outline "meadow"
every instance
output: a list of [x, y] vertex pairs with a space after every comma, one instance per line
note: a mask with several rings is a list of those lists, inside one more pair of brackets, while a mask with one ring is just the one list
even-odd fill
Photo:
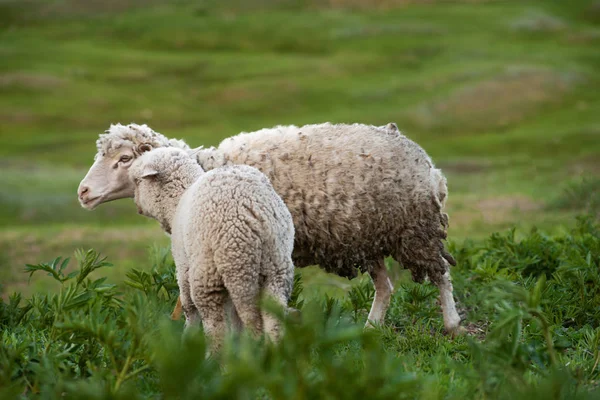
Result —
[[[598, 379], [600, 332], [598, 277], [600, 246], [600, 3], [592, 1], [452, 1], [360, 0], [166, 1], [0, 0], [0, 389], [0, 396], [69, 397], [286, 398], [443, 398], [594, 397]], [[299, 271], [296, 299], [306, 316], [302, 321], [287, 321], [289, 334], [279, 348], [240, 338], [220, 360], [203, 360], [204, 343], [200, 333], [180, 343], [181, 325], [166, 318], [176, 296], [167, 239], [157, 224], [138, 215], [130, 199], [107, 203], [90, 213], [77, 205], [76, 188], [94, 159], [96, 137], [113, 123], [145, 123], [167, 136], [185, 139], [190, 146], [213, 145], [236, 133], [278, 125], [327, 122], [397, 123], [402, 132], [424, 147], [448, 178], [449, 247], [460, 262], [453, 272], [457, 302], [469, 335], [455, 340], [444, 335], [434, 286], [412, 284], [396, 262], [387, 262], [398, 288], [384, 326], [365, 334], [361, 329], [373, 291], [366, 275], [351, 282], [324, 274], [316, 266]], [[82, 260], [63, 265], [53, 259], [77, 255]], [[113, 268], [93, 260], [94, 251], [107, 257]], [[56, 279], [27, 269], [46, 269]]]

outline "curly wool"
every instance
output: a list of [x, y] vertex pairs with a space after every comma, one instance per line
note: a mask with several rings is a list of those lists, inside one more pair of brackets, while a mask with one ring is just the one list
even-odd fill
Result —
[[293, 283], [293, 265], [291, 257], [293, 247], [294, 229], [291, 214], [264, 174], [249, 166], [229, 166], [206, 172], [185, 151], [163, 147], [146, 153], [136, 160], [130, 169], [130, 177], [136, 183], [135, 202], [144, 215], [157, 219], [172, 238], [172, 251], [176, 264], [182, 305], [188, 319], [192, 321], [199, 310], [206, 332], [218, 338], [223, 335], [225, 297], [229, 296], [242, 322], [256, 333], [264, 332], [276, 340], [279, 334], [279, 322], [273, 317], [260, 313], [256, 302], [260, 291], [264, 291], [285, 307], [289, 299]]
[[[189, 146], [182, 140], [174, 139], [170, 139], [159, 133], [153, 130], [145, 124], [141, 125], [134, 124], [124, 125], [117, 123], [111, 125], [105, 133], [100, 135], [96, 142], [97, 152], [96, 156], [109, 154], [120, 148], [126, 143], [132, 143], [134, 151], [142, 144], [149, 144], [152, 148], [169, 147], [174, 147], [182, 149], [189, 149]], [[137, 151], [136, 156], [141, 155]]]
[[415, 281], [421, 281], [427, 276], [436, 284], [448, 270], [448, 263], [455, 265], [455, 261], [444, 247], [443, 241], [446, 237], [448, 218], [443, 209], [447, 194], [446, 180], [422, 148], [402, 134], [393, 123], [380, 127], [357, 124], [325, 124], [301, 126], [280, 126], [249, 133], [241, 133], [225, 140], [216, 148], [193, 150], [198, 162], [206, 170], [227, 165], [242, 164], [256, 167], [268, 177], [292, 214], [296, 231], [293, 259], [296, 267], [318, 264], [327, 271], [346, 277], [355, 277], [357, 269], [370, 273], [378, 261], [390, 255], [411, 271]]

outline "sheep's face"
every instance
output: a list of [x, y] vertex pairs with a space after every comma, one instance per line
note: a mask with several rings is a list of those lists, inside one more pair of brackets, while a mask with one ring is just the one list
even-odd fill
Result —
[[138, 213], [159, 221], [166, 232], [170, 234], [170, 225], [180, 197], [193, 180], [201, 168], [185, 151], [174, 148], [159, 148], [143, 155], [136, 160], [129, 170], [129, 178], [134, 186], [134, 201], [138, 209]]
[[157, 203], [161, 200], [162, 186], [159, 173], [160, 168], [153, 160], [153, 151], [135, 160], [128, 172], [128, 178], [133, 185], [134, 189], [134, 201], [137, 207], [139, 214], [153, 218], [159, 217], [151, 211], [158, 209]]
[[98, 153], [92, 166], [80, 184], [78, 190], [78, 196], [80, 204], [88, 210], [92, 210], [102, 203], [122, 198], [133, 197], [134, 193], [134, 186], [128, 176], [128, 171], [134, 160], [138, 155], [151, 149], [151, 145], [145, 144], [139, 145], [134, 148], [134, 144], [130, 142], [125, 142], [121, 145], [108, 153]]
[[157, 209], [157, 201], [160, 197], [161, 193], [160, 183], [158, 181], [158, 171], [147, 168], [143, 170], [136, 171], [136, 173], [131, 175], [131, 179], [134, 184], [134, 201], [137, 207], [138, 213], [147, 217], [154, 218], [160, 217], [154, 214], [152, 211]]

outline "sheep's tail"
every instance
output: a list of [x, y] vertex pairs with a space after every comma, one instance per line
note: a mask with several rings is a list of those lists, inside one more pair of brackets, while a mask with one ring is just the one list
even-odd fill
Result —
[[[431, 168], [431, 176], [436, 192], [436, 197], [439, 202], [440, 210], [440, 218], [443, 229], [443, 238], [447, 239], [447, 232], [449, 225], [449, 219], [448, 214], [443, 212], [448, 195], [447, 182], [440, 169], [435, 168]], [[443, 258], [450, 264], [454, 266], [457, 264], [456, 261], [450, 253], [443, 247], [442, 254]]]

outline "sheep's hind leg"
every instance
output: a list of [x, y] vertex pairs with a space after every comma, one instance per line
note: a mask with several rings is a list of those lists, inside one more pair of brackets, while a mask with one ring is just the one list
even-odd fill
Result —
[[375, 290], [375, 296], [368, 317], [365, 327], [367, 329], [383, 323], [390, 301], [394, 288], [391, 282], [383, 259], [380, 259], [374, 266], [370, 274], [374, 284]]
[[241, 255], [237, 252], [226, 249], [219, 253], [215, 254], [215, 263], [222, 278], [224, 285], [228, 292], [235, 309], [245, 328], [249, 329], [254, 335], [259, 336], [262, 332], [262, 319], [258, 305], [259, 293], [260, 292], [258, 267], [260, 264], [260, 251], [252, 251], [257, 249], [248, 248], [246, 254]]
[[[216, 351], [220, 348], [223, 342], [227, 327], [226, 320], [225, 306], [227, 299], [227, 294], [221, 278], [218, 274], [214, 264], [206, 259], [202, 268], [198, 267], [189, 269], [189, 292], [195, 306], [199, 312], [202, 319], [202, 324], [205, 334], [212, 339], [211, 348]], [[185, 310], [184, 293], [182, 290], [182, 302]]]
[[[283, 271], [280, 271], [271, 276], [267, 276], [264, 287], [264, 294], [279, 304], [283, 310], [288, 310], [287, 305], [293, 288], [294, 274], [294, 268], [291, 259], [282, 263], [285, 267]], [[282, 334], [281, 321], [271, 313], [262, 309], [263, 330], [272, 342], [278, 342]], [[272, 270], [277, 272], [277, 267], [273, 266]]]
[[182, 309], [185, 316], [185, 330], [187, 331], [190, 326], [198, 324], [200, 320], [200, 316], [191, 294], [189, 275], [189, 268], [185, 265], [177, 271], [177, 279], [180, 290], [180, 294], [176, 308], [176, 311], [179, 306], [180, 314]]
[[257, 303], [259, 294], [258, 285], [256, 285], [256, 290], [251, 290], [255, 288], [244, 288], [249, 290], [240, 290], [239, 287], [230, 292], [233, 303], [241, 321], [244, 327], [250, 330], [253, 335], [258, 336], [262, 333], [262, 317]]
[[243, 324], [237, 312], [230, 296], [228, 296], [226, 303], [226, 312], [229, 318], [231, 329], [234, 333], [240, 333], [243, 328]]
[[212, 339], [212, 349], [217, 350], [222, 346], [227, 327], [226, 323], [225, 306], [227, 297], [227, 293], [224, 287], [203, 285], [197, 283], [192, 281], [192, 290], [194, 301], [200, 313], [205, 334]]
[[456, 309], [456, 305], [453, 296], [453, 287], [450, 278], [449, 272], [446, 272], [437, 284], [440, 292], [440, 299], [445, 329], [450, 335], [454, 336], [462, 334], [465, 330], [460, 325], [460, 317]]

